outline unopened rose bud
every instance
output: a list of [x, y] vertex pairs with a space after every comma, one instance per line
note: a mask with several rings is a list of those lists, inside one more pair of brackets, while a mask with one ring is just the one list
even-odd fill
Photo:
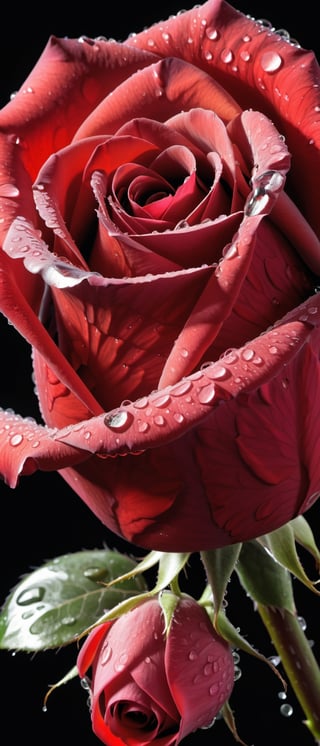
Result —
[[81, 649], [77, 662], [79, 674], [83, 679], [91, 667], [91, 713], [93, 730], [103, 743], [110, 745], [118, 738], [117, 744], [147, 744], [161, 738], [162, 746], [177, 744], [191, 732], [211, 723], [231, 694], [234, 681], [234, 666], [232, 652], [227, 642], [216, 633], [206, 611], [192, 598], [184, 597], [178, 600], [167, 633], [163, 611], [157, 599], [148, 600], [111, 622], [104, 623], [92, 631]]

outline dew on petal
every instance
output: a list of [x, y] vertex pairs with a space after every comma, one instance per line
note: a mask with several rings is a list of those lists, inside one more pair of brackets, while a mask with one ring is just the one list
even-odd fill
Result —
[[218, 40], [220, 35], [217, 29], [213, 27], [208, 27], [205, 32], [206, 35], [208, 39], [209, 39], [212, 41], [216, 41]]
[[173, 416], [173, 418], [178, 424], [182, 424], [182, 423], [184, 420], [184, 416], [183, 414], [179, 412], [175, 412]]
[[165, 418], [161, 415], [156, 415], [154, 418], [154, 423], [158, 426], [163, 426], [167, 423], [166, 422]]
[[104, 646], [101, 652], [100, 657], [100, 661], [101, 665], [106, 665], [107, 662], [111, 659], [112, 655], [112, 649], [110, 643], [107, 641]]
[[104, 424], [112, 430], [119, 431], [119, 432], [128, 429], [132, 422], [133, 418], [131, 414], [124, 410], [106, 416], [104, 419]]
[[162, 395], [156, 396], [156, 397], [152, 399], [152, 404], [157, 408], [161, 408], [167, 406], [170, 402], [170, 397], [167, 393]]
[[262, 69], [266, 72], [273, 73], [279, 70], [283, 63], [282, 57], [278, 53], [274, 51], [270, 50], [271, 51], [264, 52], [260, 60]]
[[265, 209], [268, 204], [269, 200], [269, 196], [264, 187], [257, 187], [253, 192], [248, 199], [244, 208], [244, 212], [247, 217], [251, 217], [260, 214]]
[[187, 380], [178, 383], [171, 388], [171, 394], [174, 396], [182, 396], [188, 392], [192, 388], [192, 384], [191, 381]]
[[138, 409], [142, 409], [148, 406], [149, 402], [148, 398], [146, 396], [139, 399], [134, 402], [134, 407]]
[[214, 399], [215, 395], [215, 388], [213, 383], [209, 383], [209, 384], [203, 387], [198, 394], [198, 396], [200, 403], [204, 404], [208, 404], [209, 403]]
[[19, 190], [14, 184], [6, 183], [7, 184], [2, 184], [0, 187], [0, 196], [5, 197], [13, 198], [18, 197], [20, 193]]
[[220, 57], [223, 63], [228, 64], [229, 64], [233, 61], [234, 57], [233, 53], [230, 49], [226, 48], [224, 49], [223, 49], [220, 55]]

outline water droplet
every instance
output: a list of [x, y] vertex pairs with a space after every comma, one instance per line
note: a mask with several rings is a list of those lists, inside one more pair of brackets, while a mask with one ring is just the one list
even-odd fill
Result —
[[156, 415], [154, 418], [154, 423], [158, 426], [162, 426], [166, 424], [166, 422], [165, 418], [161, 415]]
[[198, 654], [196, 650], [191, 650], [188, 655], [188, 659], [192, 661], [197, 659], [198, 658]]
[[30, 610], [30, 611], [25, 612], [21, 615], [23, 619], [27, 619], [32, 617], [34, 613], [34, 612]]
[[80, 684], [83, 689], [87, 691], [90, 691], [90, 685], [88, 680], [87, 677], [84, 677], [80, 680]]
[[236, 245], [234, 244], [230, 244], [232, 245], [227, 246], [223, 249], [222, 254], [225, 259], [230, 259], [238, 256], [238, 250]]
[[23, 606], [35, 603], [41, 601], [43, 598], [45, 593], [45, 589], [41, 587], [34, 587], [21, 592], [16, 600], [19, 605]]
[[144, 408], [148, 406], [149, 402], [148, 398], [146, 396], [139, 399], [134, 403], [134, 407], [140, 409]]
[[23, 436], [20, 434], [14, 434], [10, 439], [10, 445], [15, 447], [21, 444], [23, 440]]
[[273, 50], [269, 50], [271, 51], [264, 52], [260, 59], [262, 69], [266, 72], [273, 73], [279, 70], [283, 63], [282, 57], [278, 53]]
[[209, 383], [200, 390], [198, 394], [198, 398], [201, 404], [207, 404], [209, 403], [214, 399], [215, 395], [215, 388], [213, 383]]
[[241, 356], [244, 359], [242, 360], [248, 361], [248, 362], [252, 360], [255, 354], [254, 350], [250, 349], [251, 348], [247, 348], [242, 351]]
[[112, 656], [112, 650], [111, 646], [107, 640], [101, 652], [100, 659], [100, 661], [101, 665], [105, 665], [110, 659]]
[[92, 566], [94, 567], [89, 567], [85, 569], [83, 573], [85, 577], [93, 581], [97, 581], [103, 579], [101, 578], [106, 578], [107, 572], [106, 568], [100, 567], [96, 567]]
[[182, 423], [184, 420], [184, 415], [179, 412], [175, 412], [173, 416], [173, 418], [178, 424], [182, 424]]
[[152, 404], [157, 408], [161, 408], [166, 406], [170, 403], [171, 399], [169, 395], [167, 394], [163, 394], [152, 398]]
[[124, 669], [126, 664], [128, 660], [128, 656], [126, 653], [122, 653], [119, 658], [116, 662], [114, 666], [115, 671], [120, 672]]
[[216, 41], [218, 40], [220, 35], [217, 29], [216, 29], [212, 27], [208, 27], [205, 32], [206, 35], [208, 39], [209, 39], [212, 41]]
[[306, 621], [303, 616], [298, 616], [298, 621], [302, 630], [305, 631], [307, 627], [307, 625]]
[[204, 676], [208, 676], [212, 674], [213, 667], [212, 663], [208, 663], [204, 665], [203, 672]]
[[187, 380], [186, 381], [182, 381], [175, 385], [171, 388], [171, 394], [174, 396], [182, 396], [186, 393], [192, 388], [192, 384], [191, 381]]
[[120, 410], [114, 414], [107, 415], [104, 419], [104, 423], [107, 427], [111, 429], [119, 432], [128, 429], [132, 422], [133, 417], [128, 411], [124, 410]]
[[235, 666], [234, 669], [234, 681], [236, 681], [240, 679], [242, 675], [242, 673], [241, 669], [237, 666]]
[[212, 696], [216, 694], [219, 690], [219, 686], [218, 683], [214, 683], [216, 684], [212, 684], [209, 689], [209, 694]]
[[140, 420], [138, 420], [138, 426], [137, 424], [138, 432], [143, 433], [148, 431], [150, 427], [150, 426], [147, 422]]
[[244, 214], [248, 217], [254, 216], [259, 214], [265, 209], [268, 204], [269, 200], [269, 196], [264, 187], [256, 187], [248, 199], [244, 208]]
[[240, 53], [240, 57], [243, 61], [247, 62], [250, 61], [251, 57], [251, 55], [248, 50], [242, 50]]
[[278, 698], [282, 700], [286, 700], [287, 696], [285, 691], [281, 691], [279, 692], [278, 693]]
[[280, 712], [283, 716], [288, 717], [290, 717], [293, 713], [293, 708], [289, 703], [285, 703], [280, 706]]
[[281, 660], [279, 656], [272, 656], [270, 657], [269, 658], [270, 663], [271, 662], [273, 666], [277, 667], [280, 664]]
[[[255, 181], [255, 185], [260, 188], [264, 188], [267, 192], [274, 192], [279, 190], [283, 187], [284, 181], [284, 176], [279, 171], [271, 170], [267, 170], [257, 177]], [[277, 146], [274, 146], [273, 152], [277, 152]]]
[[66, 616], [62, 618], [60, 624], [64, 626], [72, 626], [76, 623], [77, 619], [73, 616]]
[[5, 197], [13, 198], [18, 197], [20, 193], [18, 188], [13, 184], [8, 183], [6, 184], [2, 184], [0, 187], [0, 196]]
[[223, 49], [220, 55], [220, 57], [223, 63], [228, 64], [229, 64], [233, 61], [234, 57], [233, 53], [230, 49], [226, 48], [224, 49]]

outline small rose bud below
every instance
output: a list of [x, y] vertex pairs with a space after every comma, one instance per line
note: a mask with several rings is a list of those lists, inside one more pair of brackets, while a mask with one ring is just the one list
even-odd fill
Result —
[[80, 677], [87, 676], [87, 672], [91, 667], [91, 713], [93, 730], [100, 740], [109, 746], [148, 744], [160, 739], [162, 746], [176, 745], [186, 736], [199, 728], [208, 727], [230, 696], [234, 683], [234, 662], [231, 649], [227, 642], [217, 635], [206, 611], [191, 597], [184, 596], [177, 601], [167, 633], [162, 608], [156, 598], [141, 603], [115, 620], [100, 625], [90, 633], [79, 654], [77, 664]]

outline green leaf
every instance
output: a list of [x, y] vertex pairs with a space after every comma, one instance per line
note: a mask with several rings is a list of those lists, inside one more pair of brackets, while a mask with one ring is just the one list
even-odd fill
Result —
[[107, 583], [134, 567], [134, 561], [126, 556], [114, 551], [102, 550], [89, 550], [61, 556], [48, 562], [24, 578], [13, 590], [7, 599], [0, 615], [0, 648], [13, 650], [34, 651], [63, 646], [76, 640], [89, 626], [94, 624], [106, 609], [111, 609], [120, 602], [144, 591], [146, 587], [144, 579], [140, 576], [134, 579], [130, 578], [109, 588]]
[[269, 551], [256, 540], [243, 543], [236, 569], [241, 583], [252, 599], [259, 603], [273, 607], [284, 608], [293, 613], [295, 612], [295, 607], [291, 579], [289, 571], [273, 558]]

